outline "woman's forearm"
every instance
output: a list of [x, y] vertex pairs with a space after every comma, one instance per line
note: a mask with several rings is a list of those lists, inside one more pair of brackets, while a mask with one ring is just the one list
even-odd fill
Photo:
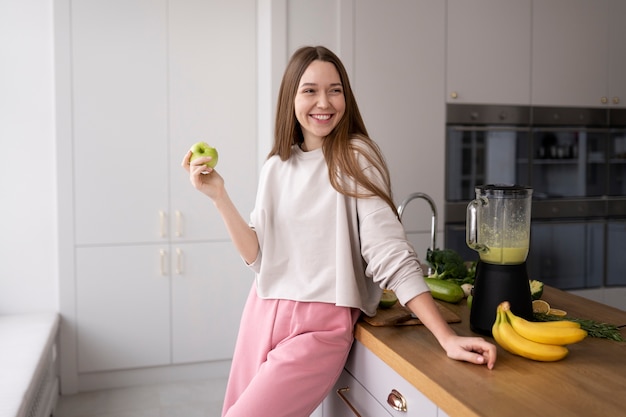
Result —
[[411, 299], [406, 305], [419, 319], [429, 330], [443, 347], [446, 339], [450, 336], [455, 336], [456, 334], [442, 317], [436, 304], [429, 292], [425, 292]]
[[214, 204], [221, 216], [233, 243], [243, 259], [246, 263], [250, 264], [255, 261], [258, 255], [259, 249], [258, 241], [256, 233], [247, 223], [243, 218], [228, 195], [225, 191], [220, 198], [213, 200]]

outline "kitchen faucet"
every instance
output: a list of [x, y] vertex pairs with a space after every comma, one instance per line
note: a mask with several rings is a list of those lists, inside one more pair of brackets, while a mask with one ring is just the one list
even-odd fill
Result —
[[[435, 203], [433, 199], [429, 195], [420, 192], [416, 192], [409, 195], [402, 201], [397, 210], [400, 221], [402, 220], [402, 215], [408, 204], [410, 202], [415, 199], [422, 199], [427, 201], [430, 206], [432, 212], [431, 223], [431, 238], [430, 249], [435, 251], [436, 247], [436, 238], [437, 216], [437, 211]], [[428, 269], [428, 275], [432, 274], [430, 266]]]

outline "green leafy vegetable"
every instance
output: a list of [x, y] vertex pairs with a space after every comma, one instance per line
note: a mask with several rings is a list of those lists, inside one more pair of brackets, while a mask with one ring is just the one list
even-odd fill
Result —
[[433, 250], [429, 248], [427, 252], [426, 260], [435, 272], [428, 277], [432, 278], [454, 280], [459, 284], [466, 283], [473, 283], [473, 277], [468, 278], [468, 269], [462, 257], [455, 251], [451, 249], [435, 249]]

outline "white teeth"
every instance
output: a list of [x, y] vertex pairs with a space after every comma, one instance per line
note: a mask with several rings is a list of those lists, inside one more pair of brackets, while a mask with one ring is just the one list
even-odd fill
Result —
[[326, 120], [330, 119], [331, 115], [312, 115], [312, 117], [317, 119], [320, 120]]

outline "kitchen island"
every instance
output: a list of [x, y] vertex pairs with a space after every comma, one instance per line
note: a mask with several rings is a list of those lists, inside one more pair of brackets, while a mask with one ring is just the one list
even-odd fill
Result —
[[[580, 343], [569, 346], [570, 353], [563, 361], [549, 363], [537, 362], [513, 355], [498, 347], [498, 359], [494, 369], [449, 359], [430, 332], [423, 325], [378, 327], [360, 321], [356, 327], [355, 338], [360, 343], [451, 417], [475, 416], [486, 417], [527, 416], [626, 416], [626, 343], [588, 337]], [[553, 307], [568, 311], [568, 316], [626, 326], [626, 312], [546, 286], [542, 298]], [[469, 328], [469, 310], [465, 302], [444, 305], [459, 315], [463, 321], [451, 325], [459, 335], [476, 336]], [[626, 329], [621, 327], [622, 336], [626, 337]], [[485, 338], [493, 342], [492, 337]]]

